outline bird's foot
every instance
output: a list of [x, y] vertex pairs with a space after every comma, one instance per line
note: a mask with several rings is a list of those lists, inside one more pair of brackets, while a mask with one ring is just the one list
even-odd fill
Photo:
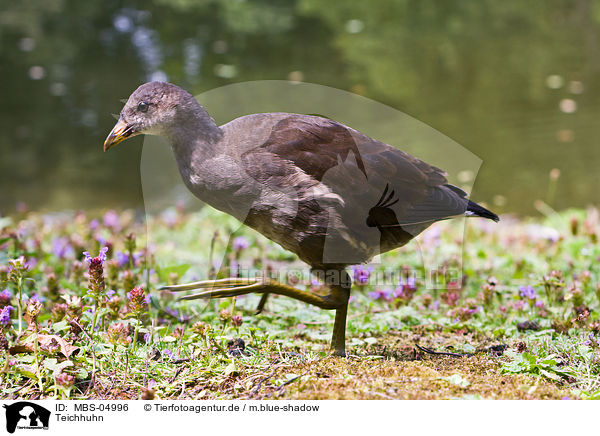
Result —
[[232, 278], [225, 279], [198, 281], [185, 284], [164, 286], [160, 290], [167, 290], [173, 292], [177, 292], [201, 289], [206, 290], [193, 294], [187, 295], [180, 297], [180, 300], [189, 300], [207, 298], [221, 298], [232, 297], [260, 291], [265, 284], [262, 279]]
[[268, 278], [229, 278], [225, 279], [200, 281], [186, 284], [165, 286], [160, 289], [175, 292], [203, 289], [199, 292], [181, 297], [180, 300], [207, 299], [233, 297], [253, 293], [263, 294], [258, 307], [260, 312], [266, 301], [266, 296], [270, 293], [289, 297], [328, 310], [336, 309], [336, 315], [334, 325], [331, 348], [334, 356], [345, 357], [345, 329], [347, 309], [349, 294], [349, 288], [338, 286], [329, 287], [330, 292], [326, 295], [319, 295], [284, 284], [278, 282]]

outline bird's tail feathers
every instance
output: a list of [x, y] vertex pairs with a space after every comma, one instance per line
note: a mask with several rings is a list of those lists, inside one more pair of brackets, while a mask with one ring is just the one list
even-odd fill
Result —
[[499, 217], [495, 214], [489, 210], [481, 206], [480, 205], [469, 200], [468, 203], [467, 209], [465, 214], [468, 216], [474, 216], [486, 218], [490, 219], [496, 222], [499, 222]]

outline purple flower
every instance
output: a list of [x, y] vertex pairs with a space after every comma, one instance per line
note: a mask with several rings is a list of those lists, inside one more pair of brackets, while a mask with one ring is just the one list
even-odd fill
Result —
[[118, 267], [122, 267], [128, 264], [129, 262], [129, 256], [126, 254], [122, 252], [118, 252], [115, 257], [118, 263]]
[[544, 308], [544, 306], [545, 306], [543, 301], [540, 300], [536, 301], [535, 306], [535, 307], [540, 308]]
[[147, 344], [150, 343], [151, 338], [151, 334], [148, 332], [149, 333], [145, 333], [144, 338], [144, 340]]
[[105, 295], [106, 295], [107, 300], [109, 300], [117, 293], [112, 289], [108, 289], [110, 290], [107, 290]]
[[170, 359], [173, 359], [174, 357], [173, 353], [171, 351], [167, 349], [163, 349], [163, 355]]
[[526, 298], [531, 300], [536, 299], [536, 293], [534, 289], [531, 285], [527, 285], [529, 286], [523, 286], [519, 287], [519, 291], [520, 295], [522, 298]]
[[34, 269], [38, 262], [37, 258], [31, 257], [27, 259], [27, 260], [25, 263], [26, 268], [29, 270]]
[[39, 296], [40, 295], [34, 294], [28, 299], [34, 302], [42, 303], [43, 300], [45, 300], [44, 298]]
[[596, 345], [598, 342], [595, 337], [593, 333], [589, 333], [588, 338], [583, 343], [583, 345], [589, 346], [592, 345]]
[[236, 251], [240, 251], [248, 248], [250, 244], [248, 240], [244, 237], [243, 236], [239, 236], [234, 239], [233, 244], [233, 249]]
[[407, 277], [406, 281], [401, 276], [398, 283], [399, 287], [401, 287], [406, 290], [411, 291], [416, 291], [417, 287], [415, 277], [410, 276], [412, 277]]
[[0, 325], [5, 326], [7, 326], [10, 322], [10, 312], [15, 309], [11, 306], [7, 304], [0, 312]]
[[62, 259], [68, 257], [72, 257], [74, 254], [74, 250], [67, 237], [61, 237], [59, 238], [55, 238], [52, 244], [52, 251], [55, 256]]
[[89, 263], [101, 263], [103, 264], [106, 260], [107, 259], [106, 254], [108, 250], [108, 247], [103, 247], [100, 251], [98, 256], [97, 257], [93, 257], [88, 253], [90, 252], [83, 252], [84, 257], [85, 255], [85, 260]]
[[120, 227], [120, 220], [119, 216], [115, 211], [111, 210], [110, 210], [105, 213], [105, 214], [103, 218], [103, 222], [106, 227], [112, 228], [116, 228]]
[[99, 224], [98, 220], [97, 219], [93, 219], [90, 223], [89, 226], [90, 230], [94, 231], [95, 230], [98, 228]]
[[527, 303], [526, 303], [522, 300], [518, 300], [513, 303], [513, 309], [520, 311], [524, 310]]
[[352, 265], [351, 268], [353, 272], [354, 282], [360, 285], [365, 285], [368, 283], [371, 273], [373, 270], [372, 266], [366, 268], [361, 265]]
[[174, 318], [179, 318], [179, 316], [178, 311], [172, 308], [167, 307], [165, 310], [166, 313]]
[[369, 292], [368, 295], [371, 298], [377, 300], [381, 299], [386, 301], [390, 301], [394, 299], [394, 292], [390, 289], [386, 289], [384, 290], [377, 290], [373, 292]]
[[5, 289], [1, 292], [0, 293], [0, 299], [5, 300], [10, 300], [11, 298], [11, 294], [10, 292], [7, 287], [7, 289]]
[[369, 297], [375, 300], [379, 300], [377, 299], [381, 298], [381, 295], [379, 291], [371, 291], [373, 292], [369, 292], [368, 295]]
[[[118, 252], [115, 256], [116, 259], [119, 267], [123, 267], [129, 264], [129, 255], [125, 253], [121, 252]], [[133, 265], [137, 265], [140, 254], [138, 253], [133, 253]]]
[[170, 227], [174, 226], [177, 222], [178, 217], [178, 213], [174, 210], [173, 209], [169, 209], [164, 211], [161, 215], [161, 217], [166, 225]]

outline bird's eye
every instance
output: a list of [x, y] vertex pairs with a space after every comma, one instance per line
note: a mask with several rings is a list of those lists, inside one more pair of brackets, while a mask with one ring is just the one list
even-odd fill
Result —
[[140, 112], [147, 112], [149, 107], [149, 104], [146, 102], [140, 102], [138, 105], [137, 110]]

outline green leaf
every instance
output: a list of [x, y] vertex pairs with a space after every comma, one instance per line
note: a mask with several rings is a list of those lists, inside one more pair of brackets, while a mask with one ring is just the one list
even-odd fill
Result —
[[448, 377], [442, 377], [441, 379], [446, 381], [454, 385], [465, 388], [469, 386], [470, 382], [462, 377], [460, 374], [454, 374]]
[[540, 369], [540, 374], [548, 378], [556, 381], [560, 381], [561, 379], [562, 378], [558, 375], [554, 373], [547, 371], [543, 369]]
[[58, 333], [62, 331], [66, 330], [70, 328], [70, 325], [67, 320], [65, 320], [52, 324], [52, 328], [55, 333]]
[[161, 282], [167, 282], [170, 274], [175, 272], [179, 277], [183, 277], [190, 267], [190, 264], [180, 264], [182, 265], [171, 266], [159, 269], [157, 273], [159, 278]]
[[64, 368], [68, 367], [73, 366], [73, 362], [69, 360], [66, 360], [62, 362], [58, 363], [57, 364], [57, 359], [53, 358], [47, 358], [44, 362], [44, 366], [55, 374], [55, 375], [61, 372]]
[[224, 375], [227, 376], [237, 373], [238, 371], [235, 361], [233, 361], [226, 367], [224, 371]]

